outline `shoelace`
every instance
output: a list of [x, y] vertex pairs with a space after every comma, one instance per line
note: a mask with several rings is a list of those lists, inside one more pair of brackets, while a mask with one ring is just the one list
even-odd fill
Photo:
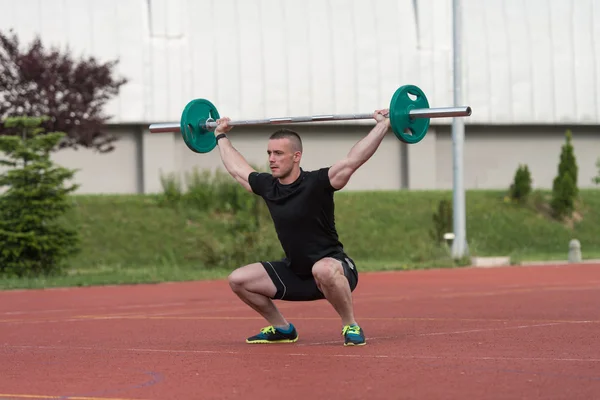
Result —
[[275, 334], [275, 330], [274, 326], [267, 326], [269, 327], [262, 328], [261, 331], [262, 334], [267, 334], [272, 333], [270, 334]]
[[346, 335], [347, 333], [352, 334], [359, 335], [360, 333], [360, 327], [358, 326], [350, 326], [348, 325], [343, 328], [342, 335]]

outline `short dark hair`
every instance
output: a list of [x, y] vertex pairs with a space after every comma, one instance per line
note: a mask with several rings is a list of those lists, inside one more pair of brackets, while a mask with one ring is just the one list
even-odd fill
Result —
[[281, 139], [285, 138], [289, 139], [292, 143], [292, 148], [293, 146], [294, 151], [298, 151], [302, 152], [303, 148], [302, 141], [298, 133], [289, 129], [282, 128], [276, 131], [271, 135], [269, 139]]

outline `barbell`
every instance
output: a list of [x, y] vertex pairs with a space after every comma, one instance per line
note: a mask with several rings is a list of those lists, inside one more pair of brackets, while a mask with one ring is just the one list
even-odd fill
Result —
[[[410, 144], [416, 144], [424, 138], [428, 130], [431, 118], [456, 117], [471, 116], [471, 107], [467, 106], [459, 107], [429, 108], [429, 103], [426, 96], [420, 88], [414, 85], [404, 85], [397, 89], [392, 97], [389, 107], [389, 117], [392, 130], [396, 137], [403, 142]], [[181, 133], [184, 141], [188, 148], [197, 153], [208, 153], [216, 147], [216, 140], [213, 132], [218, 125], [216, 121], [220, 118], [218, 110], [208, 99], [196, 99], [189, 102], [184, 109], [179, 123], [161, 123], [151, 124], [149, 128], [151, 133]], [[357, 114], [320, 115], [310, 116], [274, 118], [251, 120], [235, 120], [229, 121], [229, 126], [281, 124], [312, 122], [369, 119], [373, 119], [373, 113]]]

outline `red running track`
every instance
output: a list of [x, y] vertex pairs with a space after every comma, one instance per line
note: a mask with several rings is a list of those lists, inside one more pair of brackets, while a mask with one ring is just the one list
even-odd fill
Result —
[[234, 296], [225, 281], [197, 282], [171, 284], [0, 292], [0, 399], [276, 399], [362, 399], [600, 399], [600, 265], [569, 265], [484, 269], [475, 268], [362, 274], [355, 296], [356, 316], [368, 335], [367, 347], [343, 347], [339, 319], [327, 302], [297, 303], [276, 303], [299, 330], [300, 339], [296, 344], [248, 345], [243, 341], [266, 323]]

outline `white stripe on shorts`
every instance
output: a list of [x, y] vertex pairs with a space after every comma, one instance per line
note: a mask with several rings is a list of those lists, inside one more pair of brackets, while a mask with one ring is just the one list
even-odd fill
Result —
[[267, 262], [273, 270], [277, 276], [277, 277], [280, 281], [284, 288], [283, 294], [282, 294], [280, 299], [283, 299], [287, 290], [287, 289], [284, 283], [278, 274], [276, 270], [271, 263], [272, 262]]

